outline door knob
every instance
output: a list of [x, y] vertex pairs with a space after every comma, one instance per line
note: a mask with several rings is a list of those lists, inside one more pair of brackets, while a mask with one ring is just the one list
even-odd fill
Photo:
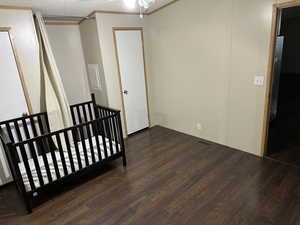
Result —
[[127, 92], [129, 91], [125, 90], [122, 92], [126, 95], [129, 93]]

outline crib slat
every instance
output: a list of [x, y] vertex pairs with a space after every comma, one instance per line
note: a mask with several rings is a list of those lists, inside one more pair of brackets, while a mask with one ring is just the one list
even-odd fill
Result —
[[14, 144], [15, 142], [11, 129], [10, 125], [8, 122], [6, 123], [5, 124], [9, 137]]
[[71, 114], [73, 122], [73, 125], [76, 125], [77, 124], [75, 115], [74, 111], [74, 107], [72, 105], [71, 110]]
[[[44, 184], [42, 177], [42, 176], [38, 159], [36, 153], [35, 148], [33, 142], [30, 141], [28, 145], [29, 145], [29, 149], [34, 162], [35, 168], [37, 172], [38, 177], [40, 185], [41, 186], [45, 185]], [[30, 135], [27, 124], [26, 120], [23, 117], [22, 122], [24, 128], [25, 134], [27, 139], [30, 139]]]
[[31, 153], [34, 163], [37, 173], [38, 178], [40, 185], [40, 186], [44, 186], [44, 180], [43, 180], [41, 171], [39, 162], [33, 142], [30, 142], [29, 144], [29, 148], [31, 152]]
[[[111, 146], [110, 151], [111, 149], [111, 154], [113, 154], [113, 147], [114, 147], [112, 142], [114, 139], [114, 135], [113, 131], [111, 118], [109, 118], [108, 117], [107, 122], [109, 129], [109, 137], [110, 135], [109, 139], [111, 143], [110, 146]], [[111, 114], [109, 113], [108, 113], [109, 115]]]
[[98, 112], [99, 112], [101, 118], [105, 117], [104, 116], [103, 111], [101, 108], [98, 108]]
[[92, 102], [91, 100], [91, 105], [93, 108], [94, 118], [92, 119], [99, 119], [100, 115], [99, 114], [98, 108], [95, 97], [95, 94], [92, 94], [91, 96]]
[[88, 109], [89, 113], [90, 121], [94, 119], [93, 116], [91, 107], [91, 103], [88, 104]]
[[74, 164], [71, 150], [70, 143], [68, 135], [68, 132], [66, 131], [64, 131], [65, 144], [66, 144], [68, 154], [71, 166], [72, 172], [75, 172], [75, 168]]
[[[18, 161], [16, 157], [16, 147], [12, 148], [12, 144], [10, 140], [6, 137], [2, 137], [5, 139], [0, 139], [0, 143], [2, 143], [4, 152], [9, 155], [12, 156], [7, 158], [7, 161], [11, 170], [11, 173], [13, 177], [14, 182], [15, 181], [17, 180], [17, 176], [16, 175], [17, 171], [19, 171], [19, 167], [16, 165], [18, 165]], [[6, 124], [2, 124], [1, 126], [0, 124], [0, 131], [4, 131], [2, 126]], [[19, 177], [21, 177], [20, 175]]]
[[[36, 116], [38, 117], [38, 123], [41, 134], [43, 135], [47, 133], [47, 131], [45, 130], [42, 118], [42, 115], [43, 117], [44, 115], [47, 122], [49, 120], [46, 118], [47, 114], [46, 113], [46, 117], [45, 114], [41, 114], [41, 115]], [[40, 145], [42, 143], [38, 142], [39, 143], [39, 149], [38, 147], [39, 151], [44, 151], [46, 153], [51, 151], [51, 146], [48, 144], [45, 146]], [[44, 147], [46, 147], [46, 151], [45, 149]], [[49, 125], [50, 124], [46, 125], [49, 126]]]
[[114, 132], [115, 139], [114, 137], [115, 144], [116, 152], [119, 152], [119, 148], [118, 141], [119, 137], [118, 139], [117, 124], [116, 116], [115, 115], [112, 119], [113, 126]]
[[78, 142], [77, 139], [75, 139], [77, 133], [77, 129], [76, 128], [72, 128], [72, 133], [74, 145], [76, 153], [78, 163], [79, 169], [82, 169], [82, 164], [79, 150], [78, 146]]
[[[71, 107], [71, 114], [73, 122], [74, 127], [77, 123], [74, 110], [74, 107]], [[75, 135], [75, 139], [73, 140], [79, 141], [78, 132], [76, 131], [74, 135]]]
[[[113, 135], [111, 121], [109, 117], [106, 121], [108, 126], [108, 130], [107, 135], [110, 137], [108, 137], [110, 141], [113, 140]], [[111, 115], [110, 111], [106, 110], [105, 111], [105, 116], [109, 116]], [[113, 153], [112, 144], [113, 143], [109, 143], [111, 148], [110, 149], [111, 153]]]
[[31, 117], [30, 120], [31, 127], [34, 137], [37, 137], [38, 136], [36, 128], [34, 119]]
[[[102, 161], [101, 148], [100, 149], [99, 137], [97, 133], [95, 134], [94, 135], [96, 141], [96, 145], [98, 156], [99, 161]], [[94, 121], [92, 123], [93, 130], [96, 131], [97, 129], [97, 123], [98, 122]]]
[[22, 142], [23, 141], [19, 126], [18, 122], [16, 121], [14, 121], [14, 126], [17, 134], [18, 140], [18, 142]]
[[41, 134], [44, 134], [45, 133], [44, 130], [42, 121], [41, 116], [42, 115], [38, 115], [37, 117], [38, 119], [38, 123]]
[[103, 121], [100, 120], [98, 123], [99, 123], [99, 126], [102, 139], [102, 142], [104, 150], [105, 159], [109, 158], [108, 157], [107, 147], [106, 143], [106, 139], [104, 135], [104, 132]]
[[114, 149], [117, 153], [116, 145], [115, 147], [114, 143], [116, 143], [116, 137], [117, 133], [116, 135], [116, 130], [115, 126], [114, 121], [115, 116], [114, 116], [110, 118], [109, 117], [109, 121], [111, 126], [112, 142], [115, 142], [111, 144], [113, 144], [113, 145], [112, 151], [114, 155], [115, 154], [114, 151]]
[[84, 118], [85, 122], [88, 122], [87, 114], [85, 105], [82, 105], [83, 115], [84, 113]]
[[91, 135], [90, 128], [89, 124], [86, 125], [87, 130], [88, 140], [89, 140], [90, 150], [92, 158], [92, 162], [95, 163], [95, 155], [94, 148]]
[[65, 177], [67, 175], [68, 175], [67, 167], [66, 166], [65, 157], [62, 146], [61, 141], [60, 134], [58, 133], [54, 136], [56, 136], [57, 144], [58, 144], [58, 148], [61, 159], [64, 172]]
[[[33, 117], [30, 117], [30, 121], [31, 127], [34, 137], [38, 137], [38, 135], [36, 127], [36, 122], [35, 122]], [[37, 152], [38, 154], [41, 153], [41, 149], [39, 145], [40, 144], [36, 144], [37, 148]]]
[[79, 104], [77, 107], [76, 105], [76, 109], [78, 118], [80, 125], [82, 122], [82, 118]]
[[30, 139], [30, 135], [27, 123], [25, 119], [23, 117], [21, 121], [22, 121], [22, 123], [25, 133], [25, 135], [26, 139]]
[[116, 116], [117, 116], [117, 120], [119, 129], [120, 141], [120, 149], [122, 154], [123, 162], [123, 166], [126, 166], [127, 164], [125, 149], [125, 146], [123, 136], [123, 132], [122, 128], [121, 119], [120, 112], [118, 112]]
[[[12, 143], [15, 143], [16, 142], [14, 137], [12, 133], [10, 122], [6, 122], [5, 125], [8, 135]], [[18, 154], [17, 149], [15, 153], [16, 154], [14, 154], [17, 160], [17, 162], [20, 162], [21, 161]]]
[[107, 137], [109, 141], [109, 146], [110, 156], [114, 155], [113, 154], [113, 150], [112, 149], [113, 147], [112, 142], [111, 131], [110, 133], [109, 119], [107, 119], [103, 122], [105, 122], [105, 126], [107, 130], [108, 137]]
[[[106, 116], [106, 114], [103, 109], [100, 108], [100, 112], [101, 118], [107, 117]], [[108, 137], [107, 130], [106, 131], [104, 124], [103, 127], [104, 128], [103, 131], [103, 135], [106, 137]]]
[[[27, 140], [30, 139], [30, 135], [27, 123], [25, 119], [26, 118], [22, 118], [21, 120], [24, 132], [25, 133], [25, 137]], [[28, 158], [31, 158], [31, 153], [29, 152], [30, 153], [30, 157]]]
[[88, 156], [87, 151], [85, 140], [84, 136], [83, 127], [81, 126], [79, 126], [80, 134], [81, 138], [81, 142], [85, 158], [86, 166], [90, 165], [89, 164]]
[[48, 144], [46, 143], [44, 138], [41, 139], [38, 139], [37, 144], [38, 142], [40, 147], [41, 145], [41, 153], [44, 163], [44, 164], [46, 171], [49, 184], [50, 183], [52, 182], [52, 178], [50, 170], [49, 165], [48, 159], [46, 154], [47, 154], [45, 150], [44, 146], [47, 146], [47, 149], [50, 147], [46, 145]]
[[[94, 120], [93, 116], [92, 111], [91, 103], [88, 104], [89, 117], [90, 121]], [[95, 136], [97, 135], [97, 130], [93, 129], [95, 128], [93, 124], [92, 125], [92, 135]]]
[[122, 151], [121, 142], [123, 139], [123, 132], [121, 130], [119, 122], [119, 114], [120, 114], [119, 112], [116, 116], [116, 123], [118, 135], [118, 139], [119, 151], [120, 152]]
[[28, 159], [26, 151], [24, 146], [23, 144], [19, 146], [21, 154], [22, 155], [23, 161], [25, 168], [26, 172], [29, 182], [31, 189], [33, 192], [36, 188], [35, 185], [33, 181], [32, 172], [28, 162]]
[[[56, 178], [59, 179], [60, 177], [60, 176], [57, 160], [56, 155], [54, 151], [56, 150], [50, 148], [50, 152], [52, 159], [52, 160], [54, 167], [56, 175]], [[49, 137], [48, 138], [47, 136], [46, 141], [48, 144], [49, 146], [49, 143], [53, 143], [51, 142], [53, 141], [51, 136]]]
[[48, 117], [48, 113], [46, 113], [45, 116], [46, 123], [47, 129], [47, 133], [50, 133], [51, 132], [50, 127], [49, 118]]
[[13, 123], [14, 123], [14, 127], [17, 135], [18, 142], [21, 142], [22, 140], [22, 136], [20, 130], [19, 125], [16, 119]]

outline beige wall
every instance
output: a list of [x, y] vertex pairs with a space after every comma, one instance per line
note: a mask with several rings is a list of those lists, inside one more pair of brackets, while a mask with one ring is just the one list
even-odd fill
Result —
[[[96, 18], [98, 31], [102, 57], [103, 61], [103, 65], [106, 82], [107, 88], [107, 93], [109, 106], [121, 110], [122, 106], [122, 100], [120, 88], [118, 70], [116, 57], [115, 52], [114, 40], [113, 35], [113, 27], [143, 27], [144, 20], [140, 19], [140, 17], [136, 15], [126, 15], [110, 14], [106, 14], [96, 13]], [[124, 128], [124, 120], [122, 114], [122, 122]]]
[[90, 100], [90, 94], [86, 68], [81, 41], [80, 33], [79, 29], [79, 25], [48, 25], [46, 26], [50, 41], [53, 52], [57, 63], [66, 93], [70, 104], [74, 104]]
[[[271, 22], [272, 3], [285, 1], [278, 0], [181, 0], [176, 3], [142, 20], [137, 16], [128, 15], [96, 14], [96, 20], [87, 20], [80, 25], [83, 47], [87, 63], [103, 63], [103, 76], [104, 87], [108, 89], [102, 93], [100, 103], [112, 107], [121, 109], [121, 98], [113, 38], [112, 27], [137, 26], [145, 26], [146, 61], [148, 69], [151, 119], [152, 123], [161, 125], [259, 155], [260, 150], [264, 102], [265, 98], [265, 87], [258, 87], [253, 85], [254, 75], [266, 75]], [[14, 35], [17, 49], [29, 91], [34, 111], [39, 111], [40, 85], [38, 54], [38, 50], [31, 10], [0, 10], [0, 26], [10, 26]], [[196, 127], [196, 123], [201, 123], [203, 128], [200, 132]]]
[[98, 64], [99, 66], [100, 78], [102, 89], [103, 90], [96, 91], [92, 91], [96, 93], [95, 94], [97, 103], [106, 106], [108, 106], [107, 90], [106, 82], [104, 74], [102, 59], [98, 34], [96, 22], [95, 18], [91, 20], [87, 20], [83, 21], [80, 25], [80, 30], [82, 42], [82, 45], [85, 58], [86, 64]]
[[16, 50], [20, 60], [21, 68], [24, 74], [24, 78], [28, 89], [30, 98], [33, 108], [33, 112], [40, 112], [40, 78], [39, 65], [38, 44], [31, 10], [14, 10], [0, 9], [0, 27], [11, 27], [11, 32], [13, 36], [15, 45], [16, 45]]
[[[151, 119], [154, 124], [158, 124], [255, 154], [260, 156], [261, 150], [262, 124], [265, 99], [265, 87], [253, 86], [254, 75], [267, 75], [267, 66], [271, 25], [272, 5], [276, 0], [182, 0], [152, 15], [147, 18], [146, 49], [146, 57], [148, 65], [151, 113]], [[197, 130], [196, 123], [202, 123], [203, 131]]]

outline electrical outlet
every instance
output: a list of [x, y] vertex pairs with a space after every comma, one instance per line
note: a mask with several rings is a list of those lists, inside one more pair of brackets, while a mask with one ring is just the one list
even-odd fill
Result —
[[264, 84], [264, 76], [255, 76], [254, 83], [256, 86], [263, 86]]
[[201, 123], [197, 123], [196, 126], [199, 131], [202, 131], [203, 128]]

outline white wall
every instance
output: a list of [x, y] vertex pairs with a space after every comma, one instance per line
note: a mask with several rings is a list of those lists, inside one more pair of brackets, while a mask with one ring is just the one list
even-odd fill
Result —
[[[101, 52], [103, 63], [104, 72], [106, 83], [107, 89], [108, 103], [110, 107], [122, 110], [121, 88], [120, 87], [118, 71], [117, 62], [115, 52], [114, 40], [113, 35], [113, 27], [143, 27], [145, 20], [141, 19], [136, 15], [126, 15], [110, 14], [106, 14], [96, 13], [96, 17], [99, 39], [100, 44], [101, 48]], [[124, 126], [124, 119], [122, 113], [122, 118], [123, 128]]]
[[[112, 27], [141, 26], [146, 22], [146, 62], [148, 69], [150, 100], [151, 122], [190, 134], [211, 140], [255, 154], [260, 154], [263, 112], [265, 96], [265, 87], [257, 87], [253, 85], [253, 79], [255, 75], [266, 75], [271, 24], [272, 3], [286, 1], [284, 0], [181, 0], [141, 20], [138, 16], [126, 15], [96, 14], [97, 28], [101, 50], [109, 106], [121, 109], [121, 98], [113, 38]], [[40, 99], [40, 85], [37, 41], [31, 11], [27, 10], [0, 10], [0, 26], [10, 26], [15, 37], [17, 49], [28, 88], [34, 111], [39, 111]], [[197, 130], [195, 125], [202, 122], [203, 131]]]
[[86, 68], [81, 41], [81, 38], [79, 29], [79, 25], [46, 25], [47, 30], [49, 37], [51, 46], [54, 54], [63, 83], [66, 93], [68, 99], [70, 104], [74, 104], [90, 100], [90, 94]]
[[0, 27], [11, 27], [11, 33], [13, 36], [17, 54], [18, 54], [22, 70], [27, 88], [29, 92], [29, 95], [34, 112], [40, 112], [40, 73], [38, 45], [33, 19], [32, 12], [31, 10], [16, 10], [0, 9]]
[[90, 20], [87, 20], [83, 21], [80, 25], [80, 30], [81, 36], [84, 55], [85, 56], [86, 66], [89, 64], [98, 64], [99, 66], [99, 73], [102, 90], [92, 90], [95, 94], [96, 99], [97, 103], [101, 105], [108, 106], [107, 90], [103, 66], [102, 57], [101, 53], [99, 40], [97, 27], [95, 18]]
[[[193, 135], [223, 144], [255, 154], [260, 156], [261, 148], [262, 126], [266, 87], [253, 86], [254, 75], [267, 75], [267, 67], [271, 26], [272, 6], [277, 0], [182, 0], [148, 17], [147, 18], [146, 49], [146, 58], [148, 63], [149, 85], [150, 91], [151, 119], [154, 124], [158, 124]], [[196, 123], [202, 123], [203, 131], [197, 130]]]
[[[16, 51], [24, 77], [25, 83], [26, 84], [33, 109], [34, 112], [40, 112], [40, 79], [39, 66], [38, 43], [36, 37], [35, 29], [31, 10], [14, 10], [0, 9], [0, 27], [9, 27], [11, 28], [10, 32], [12, 36], [16, 49]], [[7, 74], [3, 74], [0, 67], [0, 76], [7, 76]], [[4, 180], [0, 180], [0, 185], [4, 184]], [[2, 163], [3, 159], [1, 159], [0, 164]], [[1, 174], [4, 171], [0, 171]], [[9, 96], [9, 93], [6, 94]], [[2, 148], [1, 144], [0, 148]]]

